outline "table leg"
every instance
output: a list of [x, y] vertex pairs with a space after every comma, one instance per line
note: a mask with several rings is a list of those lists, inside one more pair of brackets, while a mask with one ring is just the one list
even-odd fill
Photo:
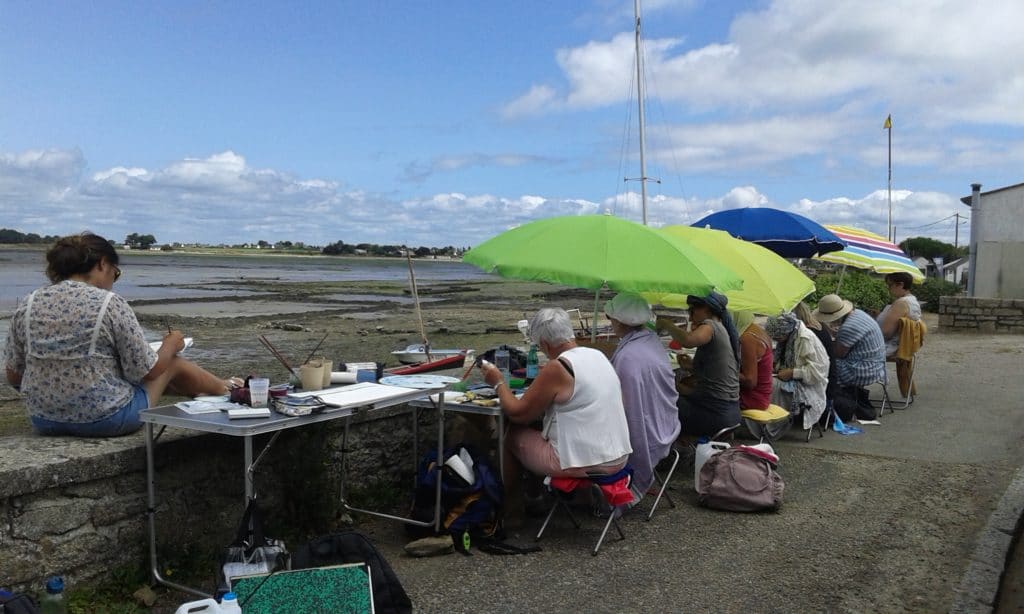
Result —
[[245, 504], [247, 505], [254, 497], [254, 479], [250, 469], [253, 463], [253, 451], [252, 436], [248, 435], [244, 437], [244, 466], [243, 475], [245, 487]]
[[503, 411], [497, 415], [498, 441], [498, 454], [499, 472], [502, 480], [504, 478], [504, 457], [505, 421]]
[[158, 560], [156, 530], [156, 516], [155, 473], [154, 452], [153, 423], [145, 423], [145, 432], [147, 477], [147, 488], [148, 506], [147, 511], [149, 530], [150, 571], [153, 582], [159, 584], [201, 597], [211, 597], [210, 594], [169, 581], [162, 577]]
[[437, 412], [438, 420], [438, 435], [437, 462], [435, 465], [437, 474], [436, 479], [436, 492], [435, 505], [434, 528], [435, 533], [440, 533], [441, 516], [442, 474], [445, 460], [444, 453], [444, 418], [445, 414], [444, 407], [444, 391], [439, 392], [439, 399]]

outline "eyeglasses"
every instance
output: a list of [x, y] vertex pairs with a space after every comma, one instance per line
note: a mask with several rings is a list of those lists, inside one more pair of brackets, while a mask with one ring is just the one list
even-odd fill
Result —
[[118, 266], [116, 265], [110, 265], [113, 267], [114, 271], [114, 282], [118, 281], [118, 280], [121, 276], [122, 272]]

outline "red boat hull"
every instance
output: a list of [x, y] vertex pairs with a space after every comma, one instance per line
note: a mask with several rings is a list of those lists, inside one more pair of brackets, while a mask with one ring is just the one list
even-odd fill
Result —
[[387, 370], [387, 374], [398, 375], [405, 375], [422, 373], [459, 367], [463, 364], [466, 355], [455, 355], [433, 361], [393, 368]]

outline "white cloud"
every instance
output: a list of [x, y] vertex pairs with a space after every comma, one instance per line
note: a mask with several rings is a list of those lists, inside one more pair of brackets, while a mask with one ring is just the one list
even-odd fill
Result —
[[555, 102], [557, 95], [554, 89], [545, 85], [532, 85], [530, 90], [518, 98], [508, 103], [501, 108], [501, 115], [509, 120], [550, 110], [550, 106]]
[[[596, 202], [578, 198], [552, 198], [536, 194], [513, 197], [452, 192], [399, 200], [361, 190], [342, 191], [336, 182], [315, 178], [300, 179], [273, 169], [252, 169], [240, 154], [230, 152], [172, 162], [165, 168], [114, 167], [80, 178], [85, 162], [79, 151], [55, 151], [0, 155], [0, 186], [30, 186], [4, 193], [4, 225], [26, 232], [61, 235], [87, 228], [116, 240], [132, 232], [152, 233], [161, 241], [196, 241], [215, 244], [284, 239], [322, 245], [335, 241], [422, 245], [470, 245], [532, 220], [561, 215], [595, 214], [608, 211], [628, 219], [641, 220], [640, 197], [633, 191]], [[885, 234], [888, 194], [879, 190], [861, 198], [841, 196], [820, 201], [803, 200], [780, 204], [751, 184], [731, 188], [720, 196], [680, 198], [658, 194], [649, 198], [648, 217], [650, 225], [688, 224], [711, 212], [734, 207], [769, 206], [795, 210], [823, 223], [847, 223]], [[919, 232], [914, 230], [957, 212], [967, 213], [955, 196], [934, 192], [893, 191], [895, 221], [899, 237], [925, 235], [952, 241], [953, 222], [928, 227]], [[742, 143], [742, 137], [719, 138], [720, 142]]]
[[[898, 149], [894, 154], [904, 165], [983, 168], [992, 147], [957, 149], [950, 140], [966, 127], [1024, 126], [1024, 64], [1006, 59], [1024, 56], [1024, 38], [1016, 31], [1024, 18], [1024, 3], [993, 0], [953, 3], [938, 1], [907, 0], [829, 3], [798, 0], [777, 0], [734, 17], [726, 37], [688, 48], [682, 38], [650, 35], [657, 26], [648, 26], [644, 49], [648, 98], [673, 109], [676, 123], [648, 129], [652, 141], [658, 130], [673, 136], [648, 152], [663, 162], [674, 161], [690, 172], [754, 169], [807, 155], [824, 155], [828, 166], [839, 171], [855, 159], [875, 166], [886, 158], [878, 146], [881, 122], [890, 111], [895, 117]], [[604, 40], [594, 40], [554, 53], [565, 83], [537, 86], [510, 105], [537, 113], [622, 105], [634, 95], [633, 32], [627, 30]], [[1017, 167], [1024, 157], [1020, 147], [1005, 145], [1008, 156], [998, 157], [1004, 167]]]

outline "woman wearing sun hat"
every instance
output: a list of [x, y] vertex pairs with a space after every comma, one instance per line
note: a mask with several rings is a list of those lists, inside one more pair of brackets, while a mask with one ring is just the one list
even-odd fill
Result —
[[683, 433], [695, 436], [712, 436], [722, 429], [740, 424], [739, 381], [739, 335], [727, 310], [728, 299], [720, 293], [712, 292], [704, 297], [688, 295], [689, 316], [694, 328], [688, 332], [679, 328], [666, 317], [657, 318], [657, 328], [669, 333], [673, 339], [684, 347], [696, 349], [693, 363], [694, 385], [679, 383], [679, 416]]
[[627, 419], [632, 450], [628, 461], [633, 470], [633, 489], [637, 499], [641, 498], [654, 483], [654, 466], [668, 455], [672, 444], [681, 432], [677, 406], [678, 395], [674, 375], [661, 342], [656, 333], [645, 326], [654, 319], [649, 305], [645, 299], [635, 294], [621, 293], [605, 303], [604, 310], [619, 341], [611, 360], [621, 384], [623, 403]]
[[852, 303], [833, 293], [821, 298], [813, 314], [818, 321], [827, 326], [835, 335], [834, 353], [838, 383], [840, 388], [839, 395], [848, 399], [852, 396], [859, 401], [855, 408], [837, 401], [836, 409], [842, 419], [851, 419], [854, 412], [860, 417], [875, 418], [875, 412], [865, 403], [867, 396], [863, 387], [885, 379], [885, 342], [881, 330], [876, 321], [860, 309], [855, 309]]

